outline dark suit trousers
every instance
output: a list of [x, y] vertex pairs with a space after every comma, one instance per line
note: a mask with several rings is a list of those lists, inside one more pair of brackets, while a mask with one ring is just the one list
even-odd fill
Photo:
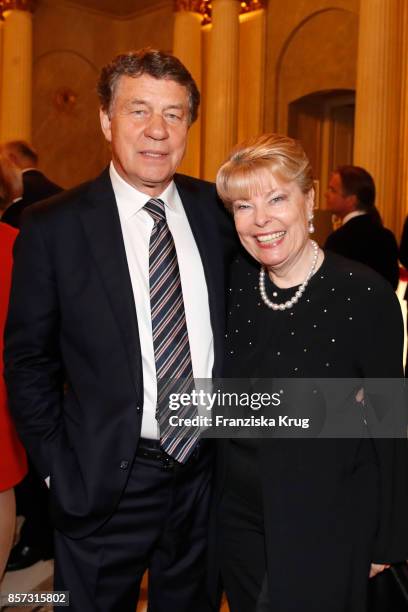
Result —
[[56, 531], [55, 546], [55, 589], [70, 591], [70, 610], [81, 612], [135, 612], [139, 594], [140, 583], [145, 570], [149, 568], [149, 612], [207, 612], [209, 608], [205, 584], [206, 550], [211, 473], [212, 469], [212, 450], [205, 447], [196, 460], [177, 470], [164, 470], [160, 461], [136, 457], [125, 491], [115, 512], [99, 530], [85, 538], [76, 541]]
[[38, 548], [42, 552], [53, 556], [53, 528], [49, 513], [49, 492], [46, 483], [38, 474], [30, 460], [29, 461], [29, 470], [27, 476], [17, 485], [15, 489], [17, 505], [17, 514], [22, 514], [25, 518], [20, 535], [20, 540], [24, 545]]

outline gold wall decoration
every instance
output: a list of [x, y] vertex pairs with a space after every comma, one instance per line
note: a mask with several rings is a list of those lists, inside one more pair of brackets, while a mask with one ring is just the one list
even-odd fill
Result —
[[249, 12], [265, 8], [266, 2], [266, 0], [245, 0], [247, 1], [242, 1], [240, 2], [241, 8], [240, 12], [243, 13]]
[[[175, 11], [187, 11], [196, 12], [202, 14], [203, 18], [202, 24], [204, 25], [211, 22], [212, 16], [212, 0], [175, 0]], [[266, 0], [242, 0], [240, 3], [240, 12], [241, 14], [265, 8], [266, 4]]]
[[2, 17], [4, 12], [8, 10], [20, 10], [25, 11], [34, 12], [36, 3], [36, 0], [0, 0], [0, 17]]
[[205, 9], [205, 5], [209, 3], [204, 0], [175, 0], [175, 11], [186, 11], [202, 13]]
[[77, 102], [78, 96], [73, 90], [68, 87], [62, 87], [57, 89], [54, 95], [53, 103], [58, 112], [66, 114], [71, 114], [74, 112]]

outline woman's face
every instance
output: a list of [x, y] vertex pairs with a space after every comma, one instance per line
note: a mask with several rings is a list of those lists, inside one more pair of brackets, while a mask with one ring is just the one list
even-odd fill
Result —
[[313, 208], [314, 192], [312, 188], [305, 196], [295, 181], [289, 182], [284, 181], [269, 173], [261, 183], [261, 189], [250, 196], [248, 200], [240, 199], [233, 201], [233, 212], [235, 224], [241, 243], [250, 254], [270, 271], [278, 271], [283, 272], [290, 269], [299, 259], [308, 240], [308, 220]]

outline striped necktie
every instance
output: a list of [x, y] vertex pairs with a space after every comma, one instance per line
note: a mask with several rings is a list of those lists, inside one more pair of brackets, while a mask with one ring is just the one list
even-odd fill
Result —
[[[194, 382], [189, 342], [178, 262], [173, 238], [167, 223], [163, 201], [157, 198], [148, 200], [144, 208], [153, 219], [154, 223], [150, 239], [149, 254], [149, 269], [151, 310], [153, 341], [158, 389], [156, 417], [159, 423], [161, 448], [174, 459], [182, 463], [186, 461], [195, 447], [199, 433], [198, 428], [175, 428], [170, 426], [169, 418], [172, 412], [169, 408], [169, 396], [173, 393], [189, 393], [194, 387]], [[176, 413], [178, 417], [191, 417], [197, 415], [197, 410], [193, 405], [181, 407]]]

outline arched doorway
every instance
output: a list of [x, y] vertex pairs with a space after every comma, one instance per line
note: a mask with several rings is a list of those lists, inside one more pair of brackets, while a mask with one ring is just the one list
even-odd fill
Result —
[[325, 201], [324, 194], [327, 188], [328, 179], [332, 169], [339, 165], [353, 163], [354, 128], [355, 94], [352, 90], [332, 90], [331, 91], [319, 92], [304, 96], [289, 104], [288, 115], [288, 134], [301, 141], [311, 162], [316, 182], [316, 205], [319, 210], [316, 221], [317, 238], [320, 243], [324, 242], [327, 235], [332, 230], [331, 215], [325, 211]]
[[301, 141], [311, 162], [315, 177], [319, 183], [320, 191], [319, 206], [324, 209], [324, 201], [323, 194], [327, 187], [328, 177], [332, 169], [340, 164], [353, 164], [354, 124], [355, 96], [354, 91], [340, 90], [321, 92], [310, 94], [292, 102], [289, 106], [288, 134]]

